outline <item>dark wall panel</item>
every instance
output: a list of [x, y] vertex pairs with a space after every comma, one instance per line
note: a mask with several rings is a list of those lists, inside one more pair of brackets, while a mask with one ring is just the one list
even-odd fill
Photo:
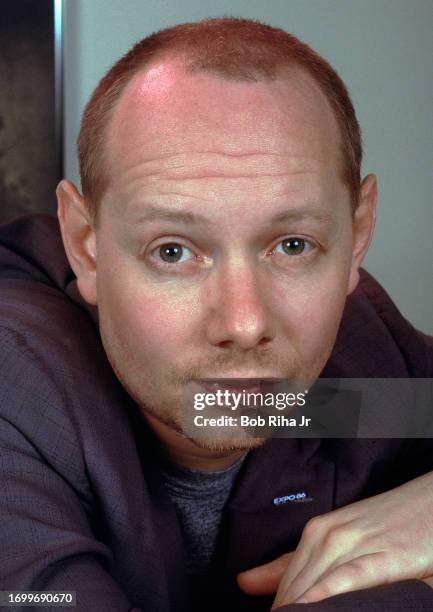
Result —
[[53, 0], [0, 0], [0, 223], [20, 215], [32, 212], [55, 212], [55, 188], [59, 172], [59, 165], [56, 153], [54, 87], [54, 27]]

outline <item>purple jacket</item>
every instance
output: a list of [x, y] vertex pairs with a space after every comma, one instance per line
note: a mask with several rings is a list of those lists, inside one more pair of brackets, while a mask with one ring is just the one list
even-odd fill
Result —
[[[111, 611], [190, 612], [194, 609], [185, 568], [182, 534], [175, 512], [162, 483], [155, 444], [136, 407], [114, 376], [100, 342], [94, 311], [82, 302], [64, 253], [56, 219], [36, 214], [0, 228], [0, 590], [77, 591], [77, 611]], [[206, 586], [206, 600], [196, 606], [201, 610], [268, 611], [273, 597], [251, 597], [239, 592], [235, 579], [238, 572], [270, 560], [295, 548], [308, 519], [386, 490], [433, 469], [433, 440], [365, 439], [353, 440], [275, 439], [247, 456], [224, 511], [214, 578]], [[337, 342], [323, 374], [336, 377], [433, 377], [433, 341], [406, 322], [379, 284], [363, 270], [360, 285], [347, 302]], [[302, 612], [348, 610], [433, 610], [433, 589], [417, 579], [337, 596], [318, 603], [303, 605]], [[274, 505], [272, 498], [298, 491], [308, 491], [311, 503]], [[300, 610], [299, 606], [287, 605], [280, 611]]]

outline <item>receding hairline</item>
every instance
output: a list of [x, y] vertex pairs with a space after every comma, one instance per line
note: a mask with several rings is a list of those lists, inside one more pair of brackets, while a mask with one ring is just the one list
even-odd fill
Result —
[[78, 143], [79, 147], [80, 169], [84, 194], [95, 210], [106, 187], [108, 172], [106, 150], [107, 128], [130, 82], [140, 73], [169, 57], [182, 58], [186, 72], [212, 74], [226, 80], [243, 81], [272, 81], [289, 68], [296, 67], [311, 78], [323, 93], [337, 123], [340, 143], [340, 174], [343, 181], [349, 188], [352, 198], [352, 205], [356, 203], [360, 179], [360, 166], [362, 155], [362, 145], [359, 127], [349, 94], [343, 82], [332, 66], [312, 49], [288, 32], [255, 21], [232, 18], [217, 18], [194, 23], [183, 24], [157, 32], [139, 42], [109, 70], [95, 90], [85, 110]]
[[[313, 102], [314, 106], [321, 105], [325, 110], [325, 115], [322, 119], [316, 120], [316, 124], [323, 133], [329, 137], [336, 136], [332, 143], [332, 157], [339, 168], [343, 165], [341, 131], [331, 105], [319, 85], [307, 71], [295, 63], [291, 66], [281, 66], [272, 76], [266, 75], [260, 78], [246, 80], [234, 77], [228, 77], [220, 72], [205, 70], [198, 70], [183, 58], [170, 52], [162, 54], [140, 70], [126, 83], [120, 95], [113, 106], [105, 126], [104, 149], [106, 155], [107, 187], [109, 186], [112, 168], [115, 163], [115, 152], [113, 156], [111, 151], [115, 149], [115, 141], [122, 132], [123, 122], [128, 121], [127, 117], [131, 111], [131, 106], [128, 110], [128, 104], [140, 104], [140, 99], [144, 104], [143, 113], [147, 113], [146, 104], [147, 95], [154, 109], [158, 107], [152, 99], [154, 94], [152, 90], [153, 79], [147, 82], [147, 75], [157, 69], [157, 79], [161, 75], [162, 81], [167, 74], [167, 87], [172, 89], [175, 94], [177, 85], [184, 75], [209, 77], [216, 83], [220, 82], [222, 89], [227, 81], [240, 84], [271, 83], [278, 81], [298, 89], [299, 82], [306, 81], [308, 87], [312, 88], [312, 93], [307, 95]], [[251, 150], [249, 155], [260, 155], [261, 151]], [[210, 142], [210, 149], [203, 149], [215, 153], [215, 152]], [[301, 84], [301, 95], [305, 94], [305, 90]], [[122, 116], [120, 120], [116, 114], [120, 111]], [[235, 153], [227, 151], [227, 155], [238, 155]], [[126, 109], [120, 110], [126, 101]], [[320, 109], [312, 113], [321, 113]], [[245, 151], [239, 154], [245, 157]], [[285, 106], [290, 110], [290, 103]], [[158, 85], [155, 92], [158, 96]], [[287, 142], [291, 143], [288, 135]], [[300, 114], [305, 114], [300, 109]], [[111, 131], [114, 126], [114, 132]]]

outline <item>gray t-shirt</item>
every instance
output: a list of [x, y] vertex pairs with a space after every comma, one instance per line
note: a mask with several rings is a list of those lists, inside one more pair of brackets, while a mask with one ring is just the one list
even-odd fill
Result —
[[232, 486], [245, 458], [246, 452], [235, 464], [221, 471], [207, 472], [187, 469], [173, 464], [165, 464], [162, 471], [165, 483], [170, 497], [176, 508], [185, 537], [187, 550], [187, 572], [192, 575], [202, 575], [210, 570], [214, 555], [224, 506], [229, 496]]

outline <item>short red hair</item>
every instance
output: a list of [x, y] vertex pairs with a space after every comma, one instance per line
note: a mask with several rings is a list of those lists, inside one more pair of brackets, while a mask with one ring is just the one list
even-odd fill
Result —
[[114, 109], [126, 86], [137, 73], [161, 56], [177, 54], [184, 59], [186, 72], [206, 72], [241, 81], [255, 81], [273, 79], [281, 75], [283, 69], [295, 66], [305, 70], [319, 86], [331, 105], [340, 130], [342, 163], [341, 178], [348, 187], [354, 208], [358, 199], [362, 156], [362, 143], [360, 129], [352, 103], [345, 84], [331, 65], [307, 45], [283, 30], [266, 25], [256, 21], [234, 18], [217, 18], [191, 23], [182, 24], [156, 32], [140, 41], [109, 70], [99, 83], [84, 110], [78, 141], [78, 152], [82, 189], [91, 211], [95, 216], [99, 201], [107, 185], [108, 168], [104, 154], [104, 143], [106, 128]]

